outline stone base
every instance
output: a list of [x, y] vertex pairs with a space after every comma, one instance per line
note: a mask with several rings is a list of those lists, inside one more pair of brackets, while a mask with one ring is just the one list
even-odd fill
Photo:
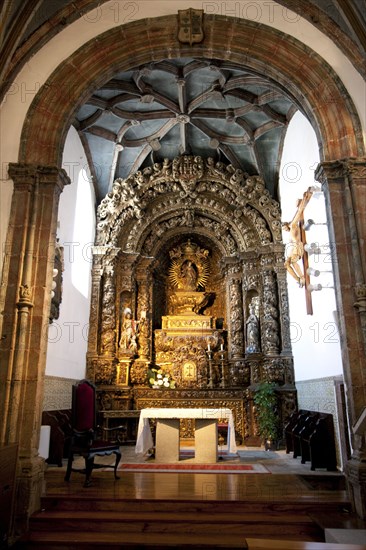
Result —
[[179, 419], [161, 419], [157, 419], [156, 432], [156, 443], [155, 456], [157, 462], [166, 463], [174, 463], [179, 461], [179, 439], [180, 441], [179, 433], [180, 423]]
[[38, 456], [31, 458], [20, 458], [19, 463], [17, 479], [17, 491], [15, 500], [14, 519], [14, 531], [11, 538], [16, 539], [28, 530], [28, 524], [30, 516], [35, 512], [40, 510], [41, 496], [43, 492], [44, 475], [45, 467], [45, 460]]
[[218, 440], [217, 419], [195, 419], [195, 461], [201, 463], [216, 463], [218, 460]]
[[359, 517], [365, 520], [366, 518], [366, 462], [351, 458], [346, 465], [346, 474], [352, 498], [355, 511]]
[[334, 529], [326, 528], [325, 530], [324, 528], [325, 540], [328, 543], [336, 543], [340, 545], [363, 545], [366, 540], [366, 529]]

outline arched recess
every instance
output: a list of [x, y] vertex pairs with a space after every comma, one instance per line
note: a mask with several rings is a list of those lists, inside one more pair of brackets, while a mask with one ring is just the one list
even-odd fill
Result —
[[[197, 406], [207, 406], [208, 399], [213, 399], [218, 407], [234, 397], [236, 431], [242, 440], [256, 435], [250, 400], [250, 386], [264, 380], [276, 382], [280, 392], [280, 416], [284, 422], [295, 406], [295, 394], [286, 284], [279, 204], [270, 195], [261, 179], [212, 159], [186, 155], [148, 167], [124, 180], [115, 180], [112, 190], [103, 200], [98, 209], [96, 245], [94, 249], [92, 276], [93, 283], [87, 366], [88, 377], [96, 383], [101, 406], [116, 409], [130, 407], [156, 406], [160, 397], [167, 406], [183, 406], [193, 389]], [[148, 384], [148, 368], [164, 366], [177, 384], [172, 395], [166, 392], [158, 397]], [[188, 287], [182, 282], [181, 269], [187, 261], [192, 266], [196, 283]], [[254, 312], [258, 333], [251, 343], [246, 328], [251, 308]], [[216, 371], [219, 359], [222, 373], [214, 375], [208, 372], [207, 345]], [[126, 346], [126, 332], [132, 323], [140, 328], [134, 331], [136, 338]], [[184, 369], [188, 364], [195, 374], [185, 378]], [[197, 287], [197, 277], [201, 282], [201, 288]]]
[[[35, 97], [23, 127], [19, 153], [19, 164], [11, 167], [10, 174], [15, 184], [12, 218], [28, 220], [29, 226], [42, 225], [43, 236], [49, 230], [51, 236], [47, 241], [51, 243], [56, 228], [57, 192], [68, 179], [54, 173], [55, 167], [60, 167], [64, 140], [77, 110], [96, 89], [118, 72], [153, 60], [176, 57], [197, 57], [211, 59], [230, 60], [265, 76], [284, 88], [311, 122], [317, 134], [323, 166], [319, 174], [328, 195], [328, 216], [332, 220], [331, 235], [340, 251], [336, 268], [339, 275], [336, 279], [339, 290], [339, 311], [344, 320], [342, 340], [345, 374], [349, 390], [348, 402], [351, 425], [357, 422], [366, 399], [366, 384], [363, 378], [365, 335], [359, 327], [366, 324], [365, 258], [360, 255], [360, 242], [364, 242], [366, 231], [361, 216], [348, 222], [349, 207], [356, 211], [356, 204], [365, 204], [365, 188], [364, 159], [365, 149], [358, 114], [344, 86], [330, 66], [313, 51], [296, 40], [274, 29], [243, 20], [220, 16], [206, 15], [204, 19], [204, 41], [192, 46], [178, 43], [177, 15], [133, 22], [109, 31], [83, 46], [58, 67]], [[15, 231], [6, 269], [5, 282], [11, 272], [16, 283], [8, 285], [4, 298], [4, 322], [9, 334], [2, 355], [7, 366], [6, 391], [1, 397], [4, 402], [4, 441], [21, 441], [22, 468], [20, 486], [24, 496], [20, 515], [30, 514], [36, 507], [37, 497], [30, 490], [33, 481], [39, 484], [41, 465], [35, 458], [37, 454], [36, 444], [40, 413], [47, 333], [38, 329], [48, 316], [52, 274], [47, 258], [53, 256], [53, 244], [43, 251], [46, 278], [40, 272], [40, 263], [28, 261], [26, 267], [23, 257], [30, 257], [35, 245], [27, 237], [27, 225], [18, 243]], [[366, 456], [364, 437], [354, 435], [353, 447], [356, 451], [353, 479], [357, 511], [366, 516], [366, 482], [361, 482], [360, 457]], [[41, 194], [49, 193], [50, 209], [40, 209], [44, 220], [30, 216], [39, 195], [39, 181]], [[29, 362], [32, 366], [28, 381], [13, 385], [12, 377], [19, 379], [19, 366]], [[11, 408], [11, 392], [19, 386], [25, 405]], [[17, 336], [19, 323], [14, 303], [24, 320], [20, 340]], [[357, 269], [351, 273], [347, 266], [356, 263]], [[24, 201], [24, 196], [32, 193], [33, 201]], [[24, 342], [32, 342], [32, 349], [24, 348]], [[350, 244], [349, 234], [358, 235]], [[350, 333], [346, 325], [357, 328]], [[19, 284], [23, 290], [19, 298]], [[25, 248], [24, 256], [18, 253]], [[48, 218], [46, 212], [53, 212]]]

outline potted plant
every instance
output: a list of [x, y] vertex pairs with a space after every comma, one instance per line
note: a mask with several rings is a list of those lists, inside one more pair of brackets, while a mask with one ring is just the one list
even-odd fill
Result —
[[277, 397], [275, 389], [276, 385], [270, 382], [263, 382], [254, 390], [253, 399], [256, 410], [256, 417], [259, 435], [264, 439], [264, 445], [266, 450], [275, 450], [277, 447], [277, 443], [279, 435], [279, 428], [278, 405]]

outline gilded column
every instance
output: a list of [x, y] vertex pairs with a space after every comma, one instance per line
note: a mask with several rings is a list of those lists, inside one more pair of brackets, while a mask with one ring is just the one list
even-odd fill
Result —
[[263, 270], [263, 314], [262, 343], [262, 349], [265, 354], [272, 355], [277, 355], [279, 352], [280, 337], [279, 336], [278, 305], [277, 288], [275, 274], [272, 270]]
[[279, 301], [280, 320], [281, 332], [281, 355], [292, 355], [292, 350], [290, 332], [290, 322], [289, 301], [288, 297], [287, 276], [286, 268], [280, 267], [276, 269], [278, 289]]
[[[228, 317], [229, 321], [229, 343], [230, 345], [229, 350], [231, 354], [231, 359], [239, 359], [244, 357], [243, 312], [242, 285], [241, 277], [234, 273], [230, 275], [229, 284], [229, 313]], [[229, 271], [233, 271], [233, 268], [229, 268]]]

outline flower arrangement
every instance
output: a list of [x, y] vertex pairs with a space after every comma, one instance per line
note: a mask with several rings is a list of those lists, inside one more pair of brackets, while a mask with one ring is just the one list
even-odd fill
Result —
[[171, 379], [171, 377], [169, 373], [163, 371], [163, 369], [152, 368], [148, 370], [148, 381], [151, 387], [155, 389], [161, 389], [166, 388], [175, 389], [175, 381]]

